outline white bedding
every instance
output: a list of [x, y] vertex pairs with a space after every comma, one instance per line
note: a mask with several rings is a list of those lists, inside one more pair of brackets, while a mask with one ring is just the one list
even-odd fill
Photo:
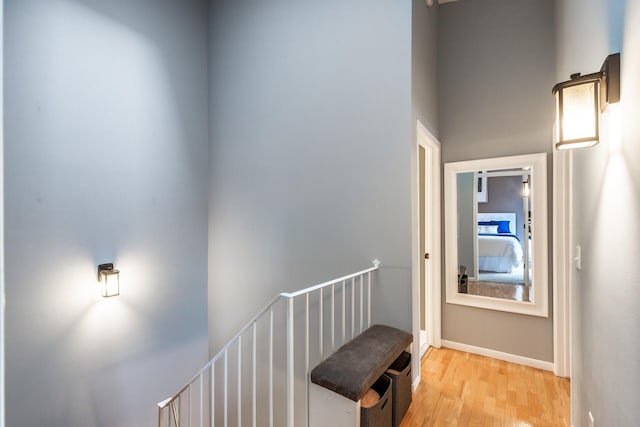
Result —
[[479, 235], [478, 238], [478, 266], [480, 271], [489, 271], [503, 273], [511, 273], [513, 269], [520, 267], [523, 261], [523, 251], [520, 243], [516, 238], [507, 235], [503, 236], [499, 235]]

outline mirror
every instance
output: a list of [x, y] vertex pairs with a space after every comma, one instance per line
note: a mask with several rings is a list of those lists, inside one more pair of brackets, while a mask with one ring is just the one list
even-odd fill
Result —
[[547, 154], [537, 154], [458, 162], [445, 164], [445, 233], [446, 303], [458, 304], [546, 317], [548, 313], [548, 269], [546, 168]]

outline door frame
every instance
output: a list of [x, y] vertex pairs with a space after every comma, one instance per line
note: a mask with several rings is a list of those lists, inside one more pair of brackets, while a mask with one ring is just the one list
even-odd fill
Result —
[[[441, 232], [442, 186], [441, 144], [438, 140], [420, 121], [416, 119], [415, 138], [412, 151], [414, 156], [411, 167], [412, 171], [411, 178], [412, 220], [412, 329], [414, 340], [412, 351], [413, 389], [417, 388], [421, 380], [420, 373], [420, 314], [424, 307], [427, 311], [427, 328], [428, 346], [441, 348], [441, 302], [442, 248]], [[426, 217], [425, 222], [430, 221], [430, 227], [433, 231], [432, 249], [430, 248], [430, 260], [432, 264], [430, 285], [425, 291], [426, 302], [420, 301], [420, 264], [424, 262], [424, 254], [420, 254], [420, 209], [419, 202], [420, 198], [419, 189], [419, 147], [432, 150], [431, 168], [425, 168], [425, 172], [431, 171], [431, 188], [427, 188], [425, 183], [425, 192], [431, 190], [433, 203], [431, 215], [425, 210]]]
[[571, 378], [571, 339], [572, 335], [571, 314], [572, 308], [571, 304], [573, 288], [573, 250], [574, 246], [572, 225], [573, 205], [573, 154], [572, 150], [561, 151], [554, 148], [553, 153], [553, 272], [553, 323], [554, 355], [554, 375]]

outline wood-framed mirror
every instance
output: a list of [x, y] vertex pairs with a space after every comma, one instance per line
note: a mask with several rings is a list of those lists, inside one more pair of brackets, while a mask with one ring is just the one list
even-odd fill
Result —
[[447, 303], [463, 305], [544, 317], [548, 317], [548, 301], [549, 283], [548, 272], [547, 205], [547, 153], [534, 154], [446, 163], [444, 168], [445, 220], [445, 275]]

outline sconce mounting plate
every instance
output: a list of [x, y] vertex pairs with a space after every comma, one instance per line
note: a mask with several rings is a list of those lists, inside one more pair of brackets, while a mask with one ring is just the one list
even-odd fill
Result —
[[605, 60], [601, 69], [602, 77], [600, 96], [600, 107], [601, 111], [604, 111], [607, 105], [619, 102], [620, 100], [620, 53], [616, 53], [608, 56]]

